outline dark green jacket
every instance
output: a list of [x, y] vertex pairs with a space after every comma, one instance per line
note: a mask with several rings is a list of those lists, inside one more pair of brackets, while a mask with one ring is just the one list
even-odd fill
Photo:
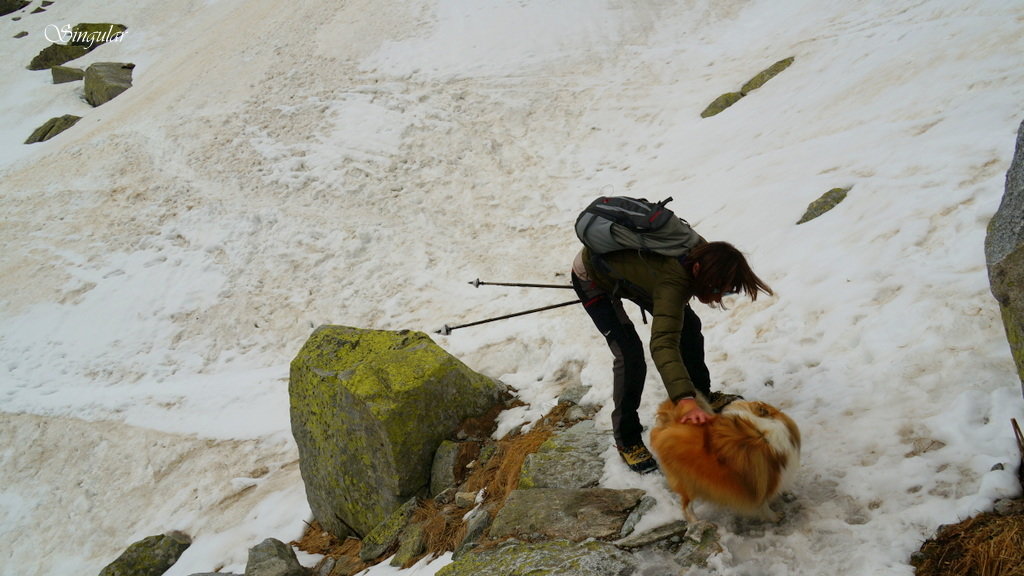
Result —
[[683, 363], [679, 349], [680, 332], [682, 328], [684, 307], [694, 295], [694, 279], [690, 270], [684, 267], [677, 258], [651, 253], [642, 254], [636, 251], [623, 251], [606, 254], [600, 257], [604, 264], [595, 266], [590, 250], [584, 248], [583, 259], [588, 275], [603, 289], [616, 297], [629, 299], [653, 315], [651, 330], [650, 351], [670, 399], [675, 400], [688, 396], [697, 396], [689, 374]]

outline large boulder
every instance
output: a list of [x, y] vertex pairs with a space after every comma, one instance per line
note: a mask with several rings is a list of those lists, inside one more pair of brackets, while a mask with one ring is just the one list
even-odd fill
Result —
[[500, 401], [500, 384], [474, 371], [436, 345], [425, 333], [408, 331], [377, 331], [338, 326], [323, 326], [314, 331], [292, 363], [289, 387], [292, 429], [299, 450], [300, 468], [312, 512], [323, 528], [340, 539], [350, 535], [365, 536], [407, 500], [426, 491], [430, 481], [433, 456], [440, 444], [451, 436], [463, 419], [480, 415]]
[[130, 63], [106, 62], [98, 62], [90, 65], [86, 70], [84, 77], [84, 92], [86, 101], [93, 107], [97, 107], [111, 100], [132, 86], [132, 73], [135, 65]]
[[999, 303], [1005, 329], [1024, 392], [1024, 122], [1018, 131], [1015, 153], [1006, 176], [1004, 193], [999, 207], [989, 224], [985, 241], [985, 252], [992, 294]]

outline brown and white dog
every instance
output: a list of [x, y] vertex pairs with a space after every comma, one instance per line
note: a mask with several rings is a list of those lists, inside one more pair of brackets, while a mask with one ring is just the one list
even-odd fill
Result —
[[690, 507], [692, 501], [698, 499], [710, 501], [743, 513], [757, 515], [774, 522], [782, 518], [769, 507], [769, 501], [780, 492], [799, 465], [800, 447], [800, 432], [794, 421], [778, 409], [766, 403], [739, 400], [728, 404], [722, 412], [703, 425], [680, 422], [685, 412], [669, 400], [660, 406], [655, 427], [651, 430], [651, 445], [670, 488], [680, 495], [684, 515], [690, 524], [698, 522]]

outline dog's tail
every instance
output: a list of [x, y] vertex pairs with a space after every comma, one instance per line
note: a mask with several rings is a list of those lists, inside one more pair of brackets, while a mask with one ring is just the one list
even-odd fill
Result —
[[713, 445], [712, 450], [726, 467], [742, 473], [737, 476], [743, 478], [752, 501], [763, 502], [774, 494], [779, 487], [779, 480], [785, 464], [778, 456], [765, 435], [753, 423], [742, 417], [735, 418], [719, 418], [715, 420], [713, 433], [711, 436]]

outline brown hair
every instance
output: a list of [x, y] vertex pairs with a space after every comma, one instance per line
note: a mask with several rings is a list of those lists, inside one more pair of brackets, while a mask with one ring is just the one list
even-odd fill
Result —
[[760, 291], [773, 296], [773, 290], [752, 271], [743, 254], [732, 245], [726, 242], [717, 241], [702, 244], [691, 250], [685, 260], [690, 264], [697, 264], [699, 268], [695, 275], [697, 288], [696, 295], [703, 302], [720, 303], [723, 295], [730, 293], [744, 293], [755, 301]]

